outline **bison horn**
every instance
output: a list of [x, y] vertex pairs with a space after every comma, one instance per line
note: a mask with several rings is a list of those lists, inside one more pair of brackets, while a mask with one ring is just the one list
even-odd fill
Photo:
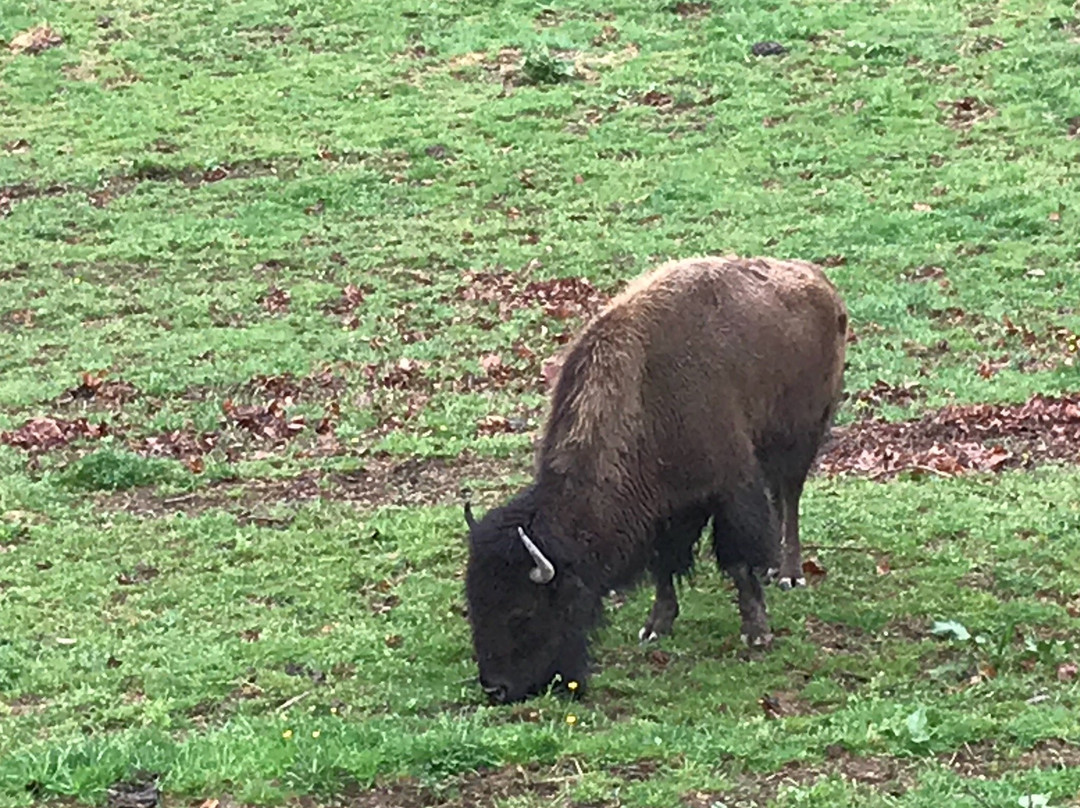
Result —
[[464, 517], [469, 528], [472, 530], [476, 527], [477, 522], [472, 511], [470, 498], [471, 492], [467, 489], [463, 489], [461, 493], [464, 509]]
[[529, 577], [535, 584], [548, 584], [555, 577], [555, 568], [552, 564], [529, 537], [521, 526], [518, 526], [518, 532], [521, 539], [537, 566], [530, 571]]

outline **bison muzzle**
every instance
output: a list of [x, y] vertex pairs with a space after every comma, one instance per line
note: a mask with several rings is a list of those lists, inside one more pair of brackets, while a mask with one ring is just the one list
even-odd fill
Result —
[[798, 514], [803, 485], [830, 425], [842, 390], [847, 328], [846, 307], [821, 269], [808, 262], [766, 258], [708, 257], [669, 262], [634, 280], [568, 345], [553, 389], [550, 411], [537, 451], [533, 484], [477, 521], [466, 505], [470, 537], [465, 591], [481, 685], [495, 702], [517, 701], [543, 691], [554, 680], [577, 681], [582, 693], [588, 673], [588, 636], [602, 617], [602, 598], [610, 591], [632, 587], [651, 571], [657, 595], [640, 637], [647, 641], [670, 632], [679, 608], [673, 581], [689, 572], [702, 531], [711, 519], [715, 560], [735, 583], [744, 639], [754, 646], [772, 641], [760, 578], [767, 569], [784, 589], [802, 584]]

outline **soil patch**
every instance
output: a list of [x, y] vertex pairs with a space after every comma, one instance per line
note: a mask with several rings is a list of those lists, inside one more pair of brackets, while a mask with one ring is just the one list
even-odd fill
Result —
[[682, 796], [682, 804], [688, 808], [709, 808], [717, 803], [735, 806], [764, 806], [775, 800], [783, 789], [809, 786], [826, 777], [839, 776], [847, 781], [895, 796], [902, 794], [917, 785], [912, 764], [889, 757], [857, 757], [838, 745], [826, 749], [826, 759], [820, 763], [789, 762], [777, 772], [758, 774], [749, 772], [742, 774], [732, 788], [723, 792], [691, 792]]
[[[413, 779], [405, 779], [381, 785], [369, 790], [355, 789], [334, 800], [333, 804], [348, 808], [474, 808], [500, 804], [517, 797], [529, 796], [554, 801], [567, 790], [580, 775], [580, 770], [569, 761], [552, 768], [543, 768], [535, 764], [508, 767], [496, 770], [482, 770], [448, 780], [437, 787], [425, 786]], [[556, 804], [567, 804], [561, 800]]]
[[505, 482], [510, 475], [527, 474], [531, 471], [531, 458], [488, 458], [463, 456], [458, 458], [411, 458], [407, 459], [393, 458], [374, 459], [366, 463], [363, 469], [345, 473], [331, 474], [328, 498], [344, 500], [369, 506], [391, 505], [412, 506], [434, 504], [457, 500], [460, 496], [462, 484], [468, 478], [503, 481], [483, 499], [491, 499], [511, 487]]
[[994, 117], [998, 113], [995, 108], [972, 96], [968, 96], [952, 101], [945, 100], [938, 102], [937, 107], [945, 113], [943, 123], [951, 128], [959, 130], [969, 129], [976, 124]]
[[870, 639], [865, 631], [860, 628], [843, 624], [827, 622], [813, 615], [808, 615], [805, 620], [805, 630], [809, 641], [814, 645], [829, 653], [845, 653], [864, 650]]
[[1031, 749], [1013, 757], [1005, 756], [997, 750], [993, 741], [988, 740], [966, 745], [959, 750], [938, 756], [940, 762], [962, 776], [972, 778], [992, 778], [1011, 770], [1023, 771], [1080, 767], [1080, 746], [1072, 745], [1058, 739], [1048, 739], [1036, 743]]
[[[682, 804], [688, 808], [705, 808], [719, 802], [734, 806], [763, 806], [776, 799], [782, 789], [809, 786], [826, 777], [838, 776], [849, 782], [897, 797], [917, 785], [917, 769], [926, 764], [926, 759], [899, 759], [883, 756], [858, 757], [839, 745], [827, 747], [825, 759], [818, 763], [791, 761], [776, 772], [759, 774], [747, 772], [740, 775], [731, 789], [723, 792], [693, 792], [683, 795]], [[937, 756], [938, 762], [964, 777], [985, 779], [1000, 776], [1009, 771], [1028, 771], [1034, 769], [1058, 769], [1080, 765], [1080, 748], [1054, 739], [1040, 742], [1030, 750], [1015, 757], [1004, 757], [996, 751], [991, 741], [968, 745], [957, 751]]]
[[8, 216], [16, 203], [29, 199], [62, 195], [68, 192], [67, 187], [57, 184], [41, 187], [28, 183], [20, 183], [16, 185], [0, 186], [0, 218]]
[[[190, 493], [163, 498], [150, 488], [130, 490], [102, 497], [100, 503], [103, 507], [153, 518], [181, 512], [193, 516], [217, 508], [234, 512], [242, 523], [274, 527], [284, 522], [265, 515], [267, 511], [281, 505], [297, 505], [318, 500], [351, 502], [363, 509], [390, 505], [415, 507], [459, 501], [462, 483], [467, 479], [504, 480], [515, 473], [529, 473], [528, 459], [462, 457], [452, 459], [372, 458], [361, 468], [347, 472], [310, 470], [294, 477], [276, 479], [222, 480]], [[511, 485], [503, 483], [482, 498], [491, 501], [510, 490]]]
[[670, 9], [684, 19], [699, 19], [709, 15], [712, 11], [712, 4], [709, 2], [691, 2], [684, 0], [681, 2], [677, 2], [669, 6]]
[[951, 405], [925, 414], [917, 419], [898, 422], [886, 422], [876, 418], [866, 419], [834, 430], [817, 463], [818, 471], [827, 475], [856, 474], [882, 480], [909, 471], [951, 476], [967, 472], [995, 472], [1013, 468], [1029, 468], [1048, 461], [1080, 463], [1080, 394], [1072, 393], [1062, 397], [1035, 395], [1022, 405], [973, 404], [961, 406]]

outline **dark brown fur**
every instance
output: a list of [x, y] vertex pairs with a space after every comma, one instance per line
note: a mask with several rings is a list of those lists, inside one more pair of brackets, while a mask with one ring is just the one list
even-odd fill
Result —
[[[690, 569], [693, 547], [708, 519], [713, 519], [715, 556], [737, 585], [744, 632], [752, 642], [769, 642], [768, 625], [760, 585], [750, 570], [778, 566], [781, 583], [797, 584], [802, 575], [798, 543], [798, 503], [804, 480], [830, 424], [841, 391], [847, 326], [846, 308], [822, 271], [808, 262], [726, 257], [692, 259], [667, 263], [633, 281], [568, 347], [554, 389], [550, 416], [536, 456], [536, 483], [504, 508], [493, 510], [473, 529], [467, 587], [481, 675], [515, 698], [545, 685], [553, 672], [583, 677], [585, 662], [573, 654], [557, 663], [573, 672], [552, 671], [554, 649], [583, 646], [584, 626], [553, 625], [559, 617], [579, 620], [597, 615], [599, 598], [610, 589], [633, 585], [645, 570], [653, 571], [658, 595], [643, 638], [667, 633], [678, 611], [672, 579]], [[532, 563], [506, 518], [510, 511], [556, 568], [556, 579], [541, 587], [527, 578]], [[525, 625], [536, 633], [528, 649], [503, 652]], [[500, 623], [513, 611], [521, 625], [512, 631]]]

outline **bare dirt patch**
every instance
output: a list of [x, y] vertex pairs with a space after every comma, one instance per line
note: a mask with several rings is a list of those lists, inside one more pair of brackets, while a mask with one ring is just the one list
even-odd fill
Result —
[[809, 641], [828, 653], [843, 653], [864, 650], [869, 639], [865, 631], [857, 627], [824, 621], [813, 615], [808, 615], [805, 620], [805, 630]]
[[675, 13], [684, 19], [700, 19], [709, 15], [712, 11], [712, 2], [693, 2], [689, 0], [682, 0], [672, 4], [669, 8]]
[[519, 48], [504, 48], [492, 53], [473, 52], [455, 56], [449, 60], [450, 74], [461, 81], [471, 78], [470, 68], [480, 67], [486, 80], [501, 83], [505, 86], [512, 86], [520, 81], [521, 65], [523, 54]]
[[682, 804], [688, 808], [709, 808], [717, 803], [746, 806], [764, 806], [775, 800], [783, 789], [811, 786], [822, 779], [833, 776], [895, 796], [902, 794], [917, 785], [912, 765], [889, 757], [859, 757], [838, 746], [831, 746], [826, 751], [826, 759], [819, 763], [790, 762], [776, 772], [760, 774], [749, 772], [741, 774], [732, 788], [722, 792], [691, 792], [682, 796]]
[[983, 778], [994, 777], [1011, 770], [1022, 771], [1074, 768], [1080, 766], [1080, 746], [1069, 744], [1059, 739], [1046, 739], [1038, 742], [1030, 749], [1016, 756], [1006, 756], [997, 750], [993, 741], [984, 741], [966, 745], [959, 750], [938, 756], [940, 762], [962, 776], [972, 778]]
[[489, 501], [511, 487], [506, 481], [509, 476], [528, 473], [531, 469], [531, 457], [513, 458], [492, 458], [464, 456], [450, 459], [434, 458], [384, 458], [367, 461], [363, 469], [347, 473], [335, 473], [330, 480], [329, 497], [369, 506], [388, 505], [416, 506], [456, 501], [460, 494], [462, 483], [468, 479], [504, 481], [482, 495], [481, 499]]
[[33, 693], [23, 693], [12, 700], [7, 706], [12, 716], [17, 717], [28, 715], [45, 711], [48, 707], [48, 701], [43, 697]]
[[15, 204], [27, 200], [42, 197], [61, 196], [69, 191], [65, 186], [57, 184], [41, 187], [35, 185], [31, 183], [20, 183], [16, 185], [0, 186], [0, 218], [10, 215]]
[[163, 497], [150, 488], [139, 488], [104, 496], [98, 501], [101, 506], [110, 510], [122, 510], [143, 517], [158, 517], [180, 513], [195, 516], [212, 509], [219, 508], [235, 512], [239, 518], [250, 518], [254, 511], [267, 509], [280, 504], [296, 504], [320, 498], [321, 475], [317, 472], [305, 472], [295, 477], [278, 479], [221, 480], [189, 493]]
[[[511, 475], [527, 473], [529, 460], [525, 458], [509, 459], [461, 456], [453, 459], [432, 458], [428, 459], [391, 457], [369, 459], [362, 467], [348, 472], [309, 470], [294, 477], [274, 479], [222, 480], [186, 494], [161, 498], [153, 489], [135, 489], [102, 497], [99, 504], [111, 510], [122, 510], [144, 517], [158, 517], [179, 512], [194, 516], [218, 508], [234, 512], [241, 521], [259, 524], [276, 520], [264, 515], [277, 506], [293, 506], [319, 500], [348, 502], [362, 508], [385, 506], [425, 506], [459, 501], [463, 482], [469, 479], [506, 481]], [[478, 499], [490, 504], [512, 487], [510, 483], [504, 482], [484, 491]]]
[[945, 113], [943, 123], [948, 127], [959, 130], [966, 130], [997, 115], [997, 110], [992, 106], [973, 96], [967, 96], [953, 101], [945, 100], [938, 102], [937, 107]]
[[528, 796], [553, 801], [564, 794], [582, 772], [569, 760], [552, 768], [531, 764], [524, 766], [513, 766], [495, 770], [482, 770], [445, 781], [438, 787], [424, 786], [412, 779], [404, 779], [380, 785], [370, 790], [354, 789], [334, 801], [346, 808], [472, 808], [502, 804], [511, 799]]
[[661, 90], [653, 89], [636, 97], [636, 104], [652, 107], [662, 114], [677, 114], [701, 107], [711, 106], [718, 100], [716, 96], [708, 95], [698, 100], [693, 100], [683, 97], [678, 98], [672, 93]]
[[898, 422], [869, 419], [835, 429], [818, 462], [818, 470], [827, 475], [857, 474], [883, 480], [908, 471], [950, 476], [968, 472], [996, 472], [1013, 468], [1027, 468], [1050, 461], [1080, 463], [1080, 394], [1074, 393], [1061, 397], [1035, 395], [1022, 405], [997, 405], [993, 404], [953, 405], [928, 413], [918, 419]]
[[631, 763], [614, 765], [608, 768], [609, 774], [623, 781], [630, 782], [641, 782], [651, 779], [658, 773], [664, 765], [662, 761], [649, 758], [641, 758]]

